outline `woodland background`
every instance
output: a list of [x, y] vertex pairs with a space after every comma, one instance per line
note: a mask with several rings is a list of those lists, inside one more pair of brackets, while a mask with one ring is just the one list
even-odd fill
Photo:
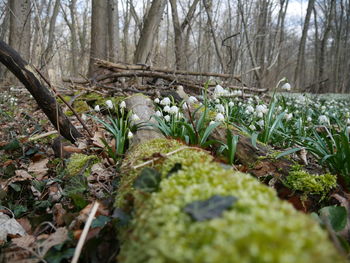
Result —
[[[20, 53], [22, 57], [32, 63], [49, 76], [54, 83], [60, 83], [61, 78], [66, 77], [94, 76], [96, 68], [94, 64], [94, 58], [106, 59], [115, 62], [138, 63], [161, 67], [191, 71], [227, 73], [241, 77], [248, 86], [270, 88], [283, 77], [287, 77], [296, 92], [324, 93], [329, 92], [346, 93], [350, 91], [350, 0], [312, 0], [308, 1], [276, 0], [256, 0], [252, 1], [234, 0], [110, 0], [0, 0], [0, 39], [6, 42]], [[13, 82], [9, 73], [0, 64], [0, 81], [6, 86]], [[290, 16], [294, 6], [301, 6], [300, 17]]]

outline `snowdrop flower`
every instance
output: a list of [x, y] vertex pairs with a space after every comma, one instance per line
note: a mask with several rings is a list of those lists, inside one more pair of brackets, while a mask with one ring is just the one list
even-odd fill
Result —
[[219, 101], [221, 100], [217, 99], [216, 98], [215, 103], [219, 104], [221, 102]]
[[234, 102], [230, 101], [228, 105], [230, 106], [228, 107], [233, 107], [234, 106]]
[[321, 110], [324, 110], [322, 111], [326, 110], [326, 106], [323, 105], [321, 108]]
[[131, 117], [132, 122], [133, 121], [137, 121], [140, 120], [139, 116], [136, 114], [132, 114]]
[[157, 110], [159, 111], [156, 111], [155, 115], [159, 117], [163, 116], [161, 112], [162, 111]]
[[215, 124], [217, 122], [214, 121], [210, 121], [209, 125]]
[[126, 108], [126, 104], [125, 101], [122, 101], [119, 105], [120, 109], [122, 109]]
[[327, 116], [323, 115], [320, 115], [318, 119], [319, 123], [322, 124], [329, 124], [329, 120]]
[[292, 119], [293, 118], [293, 114], [291, 113], [287, 114], [285, 114], [284, 118], [288, 121]]
[[218, 113], [215, 118], [216, 123], [217, 122], [221, 122], [224, 121], [225, 118], [223, 114], [222, 113]]
[[183, 110], [187, 110], [188, 108], [188, 104], [185, 102], [182, 106], [182, 108]]
[[224, 90], [222, 86], [220, 85], [216, 85], [215, 88], [214, 92], [216, 95], [220, 95], [224, 93]]
[[221, 104], [217, 104], [215, 107], [218, 112], [224, 113], [225, 111], [225, 109], [223, 105]]
[[307, 119], [308, 122], [311, 122], [312, 121], [312, 117], [310, 116], [308, 116]]
[[261, 120], [256, 123], [261, 127], [264, 126], [264, 120]]
[[266, 105], [257, 105], [256, 107], [256, 111], [259, 112], [263, 113], [263, 114], [267, 113], [268, 109]]
[[100, 111], [100, 106], [98, 105], [97, 104], [94, 108], [95, 111], [98, 112]]
[[256, 115], [258, 118], [263, 118], [263, 112], [257, 112]]
[[257, 129], [256, 128], [252, 123], [249, 127], [249, 129], [253, 131]]
[[250, 105], [248, 105], [246, 109], [247, 112], [249, 113], [253, 113], [254, 112], [254, 108]]
[[163, 109], [164, 112], [170, 112], [170, 108], [167, 104]]
[[172, 106], [169, 111], [170, 114], [177, 114], [179, 110], [177, 106]]
[[193, 96], [190, 96], [187, 101], [188, 103], [192, 104], [198, 102], [197, 98]]
[[129, 131], [127, 136], [129, 140], [130, 139], [133, 138], [133, 133], [130, 131]]
[[170, 105], [171, 102], [169, 98], [167, 97], [163, 98], [160, 102], [160, 104], [166, 106]]
[[160, 102], [159, 98], [155, 98], [154, 101], [156, 104], [159, 104]]
[[291, 89], [291, 85], [288, 83], [286, 83], [282, 85], [281, 89], [286, 91], [290, 91]]
[[113, 109], [113, 104], [111, 100], [107, 100], [105, 103], [109, 109]]
[[163, 117], [165, 118], [164, 119], [168, 122], [170, 121], [170, 117], [171, 116], [167, 115]]

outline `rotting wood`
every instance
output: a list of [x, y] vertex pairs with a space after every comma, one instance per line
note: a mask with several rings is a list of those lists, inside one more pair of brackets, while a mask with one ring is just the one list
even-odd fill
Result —
[[61, 109], [56, 100], [51, 94], [49, 90], [39, 81], [40, 77], [34, 68], [24, 60], [21, 57], [17, 52], [4, 42], [0, 40], [0, 62], [4, 64], [24, 85], [34, 98], [39, 106], [40, 107], [57, 130], [59, 130], [60, 134], [70, 141], [74, 143], [77, 139], [83, 135], [75, 128]]

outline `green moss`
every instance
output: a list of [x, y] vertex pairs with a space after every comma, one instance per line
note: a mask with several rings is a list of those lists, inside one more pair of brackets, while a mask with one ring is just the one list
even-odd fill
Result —
[[101, 95], [97, 93], [91, 92], [93, 93], [89, 93], [80, 97], [79, 100], [83, 100], [87, 102], [91, 105], [98, 105], [103, 106], [107, 105], [104, 103], [108, 100], [110, 100], [112, 101], [114, 105], [118, 105], [121, 101], [125, 99], [125, 97], [104, 97]]
[[336, 176], [328, 173], [320, 175], [316, 174], [311, 174], [303, 170], [295, 170], [290, 172], [290, 174], [286, 177], [285, 182], [291, 189], [301, 191], [308, 194], [319, 194], [326, 195], [332, 188], [336, 187]]
[[98, 157], [94, 155], [90, 155], [80, 154], [74, 153], [70, 158], [68, 162], [67, 169], [67, 176], [71, 177], [74, 176], [78, 175], [83, 169], [84, 167], [84, 175], [86, 175], [86, 176], [90, 175], [90, 170], [93, 164], [100, 162]]
[[[63, 99], [67, 102], [69, 102], [71, 100], [71, 96], [65, 95], [63, 95]], [[57, 98], [57, 102], [61, 104], [65, 104], [64, 103], [60, 98]]]
[[[167, 262], [196, 262], [200, 263], [213, 262], [274, 262], [278, 263], [301, 262], [343, 262], [333, 246], [328, 239], [327, 234], [310, 217], [295, 210], [289, 203], [279, 200], [274, 190], [260, 183], [254, 178], [248, 175], [225, 169], [217, 163], [213, 162], [213, 158], [207, 153], [199, 149], [187, 148], [160, 159], [152, 165], [164, 175], [158, 192], [147, 195], [132, 188], [132, 184], [141, 169], [131, 169], [136, 165], [142, 163], [156, 153], [166, 154], [184, 146], [175, 140], [158, 139], [137, 146], [131, 150], [123, 165], [123, 171], [125, 175], [121, 177], [121, 186], [117, 201], [118, 206], [125, 209], [127, 204], [133, 208], [133, 218], [128, 228], [121, 231], [120, 236], [123, 242], [118, 260], [125, 263], [148, 262], [156, 263]], [[195, 222], [182, 210], [188, 203], [209, 198], [214, 195], [232, 195], [238, 198], [237, 203], [221, 217], [201, 222]], [[168, 178], [164, 176], [179, 161], [182, 165], [182, 169]], [[126, 200], [133, 200], [132, 204]]]
[[[88, 112], [90, 109], [89, 105], [84, 101], [80, 100], [73, 102], [73, 107], [76, 112], [80, 114], [83, 113]], [[69, 110], [68, 110], [64, 113], [68, 116], [72, 116], [73, 114], [73, 112]]]

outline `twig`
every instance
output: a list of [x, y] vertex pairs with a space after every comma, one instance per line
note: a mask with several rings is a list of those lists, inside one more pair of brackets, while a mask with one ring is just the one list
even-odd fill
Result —
[[73, 263], [77, 263], [79, 259], [80, 255], [88, 233], [88, 231], [94, 218], [96, 213], [99, 206], [99, 203], [96, 201], [93, 206], [90, 212], [89, 216], [85, 225], [82, 233], [80, 237], [76, 248], [74, 254], [73, 258], [71, 262]]
[[44, 138], [48, 136], [53, 135], [58, 133], [59, 132], [55, 130], [53, 131], [48, 132], [41, 134], [40, 134], [36, 136], [31, 137], [27, 140], [30, 141], [35, 141], [39, 139]]

